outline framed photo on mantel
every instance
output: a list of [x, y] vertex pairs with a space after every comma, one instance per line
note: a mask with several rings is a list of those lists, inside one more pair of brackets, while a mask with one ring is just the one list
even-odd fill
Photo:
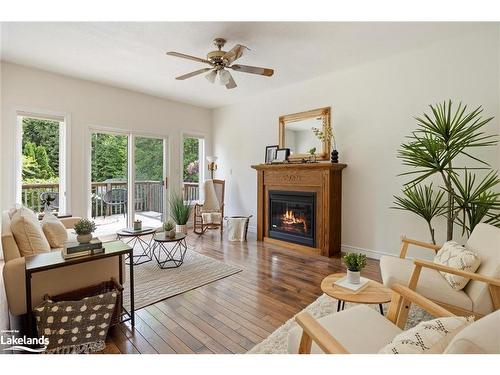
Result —
[[266, 146], [265, 161], [266, 164], [269, 164], [273, 162], [276, 158], [276, 154], [279, 147], [278, 145], [274, 145], [270, 146]]
[[290, 155], [290, 149], [288, 148], [279, 148], [276, 152], [276, 157], [274, 161], [276, 163], [282, 163], [287, 161]]

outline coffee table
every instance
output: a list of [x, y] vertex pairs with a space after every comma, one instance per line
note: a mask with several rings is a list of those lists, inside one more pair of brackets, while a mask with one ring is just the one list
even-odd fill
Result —
[[[186, 238], [186, 234], [177, 232], [175, 237], [171, 238], [165, 234], [165, 232], [155, 233], [153, 238], [154, 242], [153, 250], [152, 252], [158, 264], [161, 269], [168, 269], [180, 267], [183, 263], [185, 254], [187, 250]], [[173, 247], [169, 248], [167, 244], [173, 244]]]
[[[148, 242], [140, 237], [148, 235], [152, 235], [157, 231], [151, 227], [145, 227], [139, 231], [129, 231], [125, 229], [122, 229], [117, 232], [117, 240], [127, 239], [123, 241], [134, 249], [138, 243], [142, 252], [139, 254], [134, 254], [132, 257], [132, 261], [134, 265], [139, 265], [148, 262], [152, 260], [152, 248], [151, 250], [152, 237]], [[130, 257], [128, 257], [129, 263], [130, 261]]]
[[343, 310], [345, 307], [345, 302], [368, 304], [378, 304], [382, 315], [384, 314], [382, 304], [387, 303], [391, 301], [392, 291], [381, 284], [373, 280], [370, 280], [367, 285], [363, 287], [360, 291], [354, 291], [335, 285], [334, 282], [346, 276], [346, 273], [336, 273], [328, 276], [323, 279], [321, 284], [321, 288], [324, 293], [338, 300], [337, 311]]

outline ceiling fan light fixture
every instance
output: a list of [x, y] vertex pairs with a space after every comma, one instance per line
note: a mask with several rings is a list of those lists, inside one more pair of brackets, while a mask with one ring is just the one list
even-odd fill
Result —
[[209, 82], [214, 83], [215, 81], [215, 77], [216, 79], [217, 74], [216, 70], [213, 70], [209, 72], [205, 77]]
[[219, 70], [219, 83], [222, 85], [226, 85], [229, 83], [230, 79], [231, 76], [229, 72], [223, 69]]

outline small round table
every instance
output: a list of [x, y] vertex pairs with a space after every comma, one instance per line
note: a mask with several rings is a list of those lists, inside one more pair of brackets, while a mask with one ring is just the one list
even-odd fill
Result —
[[128, 238], [124, 242], [134, 249], [137, 244], [139, 244], [142, 251], [140, 254], [133, 254], [133, 265], [139, 265], [148, 262], [152, 260], [152, 251], [151, 247], [152, 239], [148, 242], [141, 238], [143, 236], [155, 234], [156, 230], [150, 227], [146, 227], [139, 231], [129, 231], [125, 229], [121, 229], [116, 233], [119, 241], [123, 238]]
[[[167, 269], [180, 267], [183, 263], [187, 248], [186, 239], [186, 234], [177, 232], [175, 237], [171, 238], [165, 234], [165, 232], [155, 233], [153, 238], [154, 242], [153, 250], [153, 254], [158, 264], [161, 269]], [[173, 247], [170, 250], [167, 246], [168, 243], [174, 243]]]
[[367, 285], [363, 287], [360, 291], [353, 291], [334, 284], [334, 282], [342, 278], [346, 277], [346, 273], [336, 273], [328, 276], [323, 279], [321, 284], [321, 288], [324, 293], [338, 300], [337, 311], [343, 310], [345, 306], [345, 302], [368, 304], [378, 304], [382, 315], [383, 315], [383, 308], [381, 304], [391, 302], [392, 291], [381, 284], [373, 280], [370, 280]]

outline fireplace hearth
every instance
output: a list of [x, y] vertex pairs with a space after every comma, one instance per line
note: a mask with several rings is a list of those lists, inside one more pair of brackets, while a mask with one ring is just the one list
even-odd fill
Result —
[[315, 236], [316, 192], [285, 191], [269, 191], [269, 230], [268, 237], [299, 244], [311, 247], [315, 247]]

